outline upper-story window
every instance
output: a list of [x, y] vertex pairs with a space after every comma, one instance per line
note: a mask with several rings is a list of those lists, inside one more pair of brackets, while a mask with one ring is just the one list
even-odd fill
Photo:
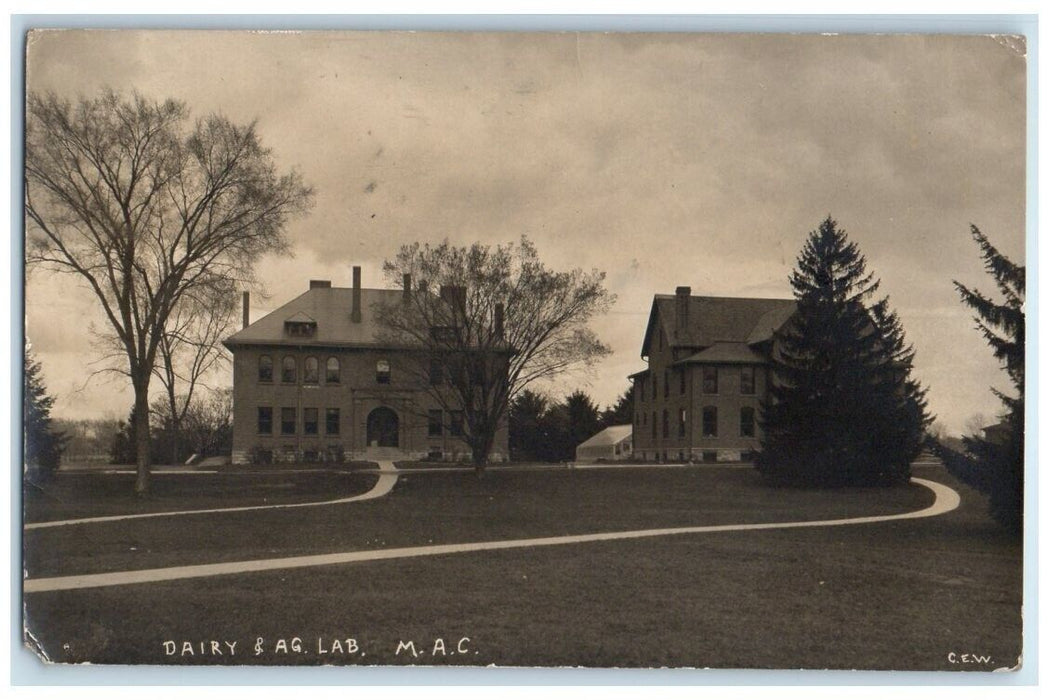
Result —
[[703, 367], [703, 393], [710, 394], [718, 394], [718, 372], [717, 367]]
[[666, 399], [669, 395], [670, 387], [669, 370], [664, 370], [663, 394]]
[[376, 365], [376, 381], [380, 384], [390, 384], [391, 372], [390, 364], [388, 360], [383, 359], [378, 361]]
[[431, 385], [438, 386], [442, 384], [444, 380], [444, 366], [442, 360], [438, 358], [431, 358], [429, 364], [429, 380]]
[[662, 413], [662, 437], [665, 439], [669, 437], [669, 413], [665, 408]]
[[740, 394], [755, 394], [755, 368], [752, 366], [742, 366], [740, 372]]
[[651, 378], [652, 380], [652, 393], [651, 397], [653, 401], [657, 399], [657, 375], [653, 373]]
[[682, 396], [686, 394], [687, 384], [687, 373], [685, 367], [681, 367], [679, 370], [679, 392]]
[[297, 364], [296, 359], [292, 356], [285, 356], [282, 361], [281, 377], [281, 381], [285, 383], [297, 383]]
[[339, 384], [341, 380], [340, 367], [340, 363], [337, 357], [329, 357], [326, 362], [326, 369], [325, 382], [331, 384]]
[[271, 356], [267, 355], [263, 355], [259, 357], [258, 372], [258, 381], [263, 382], [273, 382], [273, 361]]
[[315, 335], [317, 327], [316, 321], [303, 314], [297, 314], [293, 318], [285, 321], [284, 326], [285, 334], [290, 337], [311, 337]]
[[304, 365], [304, 383], [309, 384], [315, 384], [319, 383], [319, 363], [316, 357], [311, 356], [306, 358]]

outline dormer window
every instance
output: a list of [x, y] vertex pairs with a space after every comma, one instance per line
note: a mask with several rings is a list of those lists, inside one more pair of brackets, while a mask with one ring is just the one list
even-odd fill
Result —
[[311, 337], [315, 334], [316, 328], [316, 323], [285, 322], [285, 333], [290, 337]]
[[445, 343], [455, 343], [456, 339], [456, 328], [449, 326], [435, 326], [431, 328], [431, 336], [436, 342]]
[[312, 337], [316, 334], [317, 324], [315, 320], [309, 316], [303, 313], [298, 313], [290, 318], [285, 320], [284, 325], [285, 336], [299, 338], [307, 338]]

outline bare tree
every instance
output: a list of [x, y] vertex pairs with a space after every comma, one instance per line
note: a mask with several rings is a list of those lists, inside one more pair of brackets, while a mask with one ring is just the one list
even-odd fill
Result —
[[123, 350], [135, 395], [137, 475], [135, 490], [140, 495], [149, 491], [149, 384], [174, 310], [194, 293], [252, 281], [254, 264], [264, 253], [287, 250], [284, 228], [290, 217], [308, 211], [313, 195], [297, 172], [279, 174], [270, 152], [261, 145], [254, 124], [238, 125], [217, 114], [191, 122], [185, 104], [172, 100], [157, 102], [135, 93], [128, 99], [110, 90], [93, 99], [80, 98], [76, 104], [52, 94], [28, 96], [25, 150], [25, 210], [27, 218], [27, 264], [77, 276], [90, 287]]
[[387, 341], [419, 350], [406, 355], [406, 370], [447, 416], [463, 416], [462, 423], [446, 426], [463, 435], [479, 473], [483, 470], [511, 400], [533, 381], [555, 377], [569, 370], [587, 367], [610, 352], [587, 325], [594, 316], [606, 312], [615, 299], [603, 286], [604, 272], [595, 271], [554, 272], [543, 265], [533, 244], [523, 237], [519, 244], [454, 246], [447, 241], [434, 246], [415, 243], [402, 247], [395, 258], [384, 263], [384, 272], [391, 281], [418, 280], [417, 288], [398, 303], [386, 303], [375, 313]]
[[153, 372], [164, 388], [167, 401], [166, 412], [171, 422], [171, 445], [172, 463], [179, 462], [181, 429], [202, 380], [210, 373], [229, 362], [229, 355], [220, 341], [233, 330], [236, 307], [236, 295], [231, 283], [230, 289], [214, 290], [203, 299], [190, 294], [174, 309], [166, 331], [159, 344], [159, 360]]

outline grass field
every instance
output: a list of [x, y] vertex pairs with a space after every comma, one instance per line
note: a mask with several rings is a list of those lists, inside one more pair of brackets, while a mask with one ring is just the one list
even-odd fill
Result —
[[[918, 468], [915, 474], [947, 483], [963, 494], [962, 508], [938, 518], [825, 528], [716, 533], [407, 559], [27, 595], [28, 625], [52, 660], [104, 663], [451, 664], [988, 670], [1015, 665], [1020, 651], [1021, 547], [995, 530], [979, 498], [936, 468]], [[929, 505], [932, 493], [915, 485], [891, 489], [795, 490], [766, 488], [750, 469], [695, 468], [574, 471], [491, 471], [480, 481], [470, 473], [408, 474], [387, 498], [342, 506], [164, 518], [26, 531], [26, 565], [30, 578], [421, 544], [466, 542], [674, 526], [823, 519], [911, 511]], [[978, 663], [951, 663], [964, 653], [989, 658]], [[301, 651], [282, 650], [294, 638], [301, 640]], [[183, 642], [193, 643], [194, 654], [181, 655]], [[412, 640], [414, 655], [397, 644]], [[211, 640], [226, 653], [212, 656]], [[35, 514], [50, 519], [45, 506]]]

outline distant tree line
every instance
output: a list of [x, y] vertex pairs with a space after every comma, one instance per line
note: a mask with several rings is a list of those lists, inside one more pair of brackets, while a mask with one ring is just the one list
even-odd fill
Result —
[[[168, 396], [159, 397], [152, 402], [151, 413], [150, 456], [152, 462], [159, 464], [182, 464], [195, 454], [204, 457], [232, 454], [232, 390], [224, 389], [201, 395], [186, 402], [179, 396], [179, 405], [185, 404], [185, 410], [181, 411], [177, 421], [172, 419]], [[133, 406], [127, 420], [119, 422], [111, 438], [109, 456], [111, 464], [134, 464], [136, 457], [135, 425], [137, 424]]]
[[509, 443], [511, 459], [518, 461], [562, 462], [574, 460], [576, 447], [606, 427], [633, 423], [633, 392], [628, 388], [613, 405], [601, 410], [585, 392], [578, 390], [558, 402], [530, 389], [521, 392], [511, 404], [509, 423]]

